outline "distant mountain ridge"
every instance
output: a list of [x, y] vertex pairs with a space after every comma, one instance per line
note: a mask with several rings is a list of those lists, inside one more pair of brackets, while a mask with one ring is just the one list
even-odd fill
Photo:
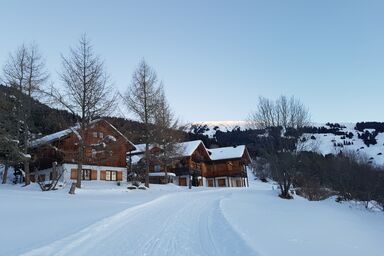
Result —
[[193, 122], [187, 125], [186, 127], [186, 131], [189, 132], [196, 134], [200, 134], [208, 136], [210, 138], [214, 138], [216, 134], [217, 131], [226, 132], [230, 132], [236, 130], [245, 130], [249, 128], [249, 123], [248, 121], [240, 120], [231, 120], [227, 121], [209, 121]]

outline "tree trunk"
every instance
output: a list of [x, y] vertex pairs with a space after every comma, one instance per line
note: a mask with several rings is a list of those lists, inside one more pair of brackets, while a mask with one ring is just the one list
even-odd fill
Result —
[[7, 180], [9, 166], [6, 162], [4, 169], [2, 180], [2, 184], [6, 184]]
[[77, 188], [81, 188], [82, 174], [82, 170], [84, 151], [83, 143], [81, 142], [80, 141], [79, 152], [79, 157], [77, 169], [77, 175], [76, 186]]
[[[30, 172], [29, 163], [29, 159], [24, 159], [23, 164], [24, 164], [25, 180], [25, 186], [29, 185], [30, 183]], [[24, 136], [24, 148], [23, 153], [26, 154], [28, 153], [28, 125], [26, 125], [27, 119], [26, 117], [24, 123], [25, 123]]]
[[149, 159], [149, 145], [147, 141], [146, 145], [145, 158], [146, 158], [145, 165], [145, 187], [149, 188], [149, 170], [150, 166]]
[[70, 194], [75, 194], [75, 192], [77, 185], [74, 183], [72, 183], [71, 186], [69, 193]]
[[167, 164], [165, 164], [164, 170], [165, 174], [164, 178], [166, 182], [167, 185], [169, 182], [167, 168]]
[[54, 162], [52, 164], [52, 180], [56, 180], [58, 176], [57, 168], [57, 164], [58, 163]]
[[30, 185], [30, 177], [29, 162], [26, 160], [24, 160], [24, 164], [25, 180], [25, 186]]

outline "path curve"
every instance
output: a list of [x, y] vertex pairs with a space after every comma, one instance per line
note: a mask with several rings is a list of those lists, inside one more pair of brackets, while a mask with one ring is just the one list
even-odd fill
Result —
[[244, 242], [223, 216], [220, 209], [220, 201], [224, 198], [230, 196], [231, 192], [223, 190], [191, 192], [183, 192], [166, 195], [145, 204], [133, 207], [95, 223], [77, 233], [43, 247], [25, 253], [26, 256], [61, 255], [151, 255], [161, 256], [180, 255], [186, 256], [193, 255], [221, 256], [230, 255], [257, 255], [253, 250]]

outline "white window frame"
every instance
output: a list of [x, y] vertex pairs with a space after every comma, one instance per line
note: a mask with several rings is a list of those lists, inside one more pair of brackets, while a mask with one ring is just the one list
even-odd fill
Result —
[[106, 170], [105, 176], [105, 180], [108, 181], [117, 181], [117, 171], [114, 171]]
[[[92, 176], [92, 170], [88, 169], [82, 169], [82, 180], [91, 180]], [[89, 174], [89, 178], [88, 175], [85, 174]]]

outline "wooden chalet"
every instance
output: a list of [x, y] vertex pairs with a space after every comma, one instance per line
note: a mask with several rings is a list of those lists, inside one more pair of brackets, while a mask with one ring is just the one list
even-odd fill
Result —
[[[178, 143], [180, 150], [180, 154], [174, 157], [171, 165], [167, 166], [167, 173], [164, 166], [155, 161], [151, 161], [150, 168], [151, 172], [149, 174], [151, 183], [156, 183], [160, 184], [169, 183], [174, 183], [181, 186], [187, 186], [191, 185], [196, 186], [223, 187], [240, 187], [248, 185], [246, 167], [250, 162], [250, 156], [245, 146], [229, 147], [214, 149], [207, 149], [201, 140]], [[145, 148], [145, 144], [136, 145], [137, 150], [128, 153], [128, 162], [134, 165], [140, 163], [144, 156]], [[151, 145], [150, 148], [151, 153], [161, 152], [161, 148]]]
[[[135, 150], [135, 146], [120, 132], [112, 125], [104, 119], [100, 119], [91, 122], [87, 127], [84, 137], [85, 149], [85, 157], [83, 164], [82, 176], [83, 180], [95, 180], [118, 181], [126, 180], [126, 152]], [[31, 141], [29, 146], [31, 150], [32, 162], [31, 161], [32, 180], [37, 178], [41, 180], [51, 179], [53, 175], [57, 175], [52, 172], [52, 165], [55, 161], [58, 167], [58, 171], [63, 173], [62, 180], [75, 180], [77, 176], [77, 163], [79, 152], [79, 139], [78, 135], [79, 129], [79, 125], [65, 130]]]
[[175, 173], [176, 177], [176, 184], [183, 186], [189, 186], [189, 181], [195, 186], [204, 186], [204, 175], [207, 171], [207, 163], [210, 159], [209, 154], [205, 146], [201, 140], [195, 140], [197, 141], [192, 141], [180, 143], [181, 155], [177, 157], [178, 161], [176, 162], [169, 168], [171, 172]]
[[208, 169], [204, 176], [206, 180], [208, 187], [241, 187], [248, 186], [248, 182], [247, 171], [246, 167], [251, 161], [251, 159], [246, 146], [242, 145], [241, 146], [225, 147], [213, 149], [209, 149], [211, 161], [207, 165]]

